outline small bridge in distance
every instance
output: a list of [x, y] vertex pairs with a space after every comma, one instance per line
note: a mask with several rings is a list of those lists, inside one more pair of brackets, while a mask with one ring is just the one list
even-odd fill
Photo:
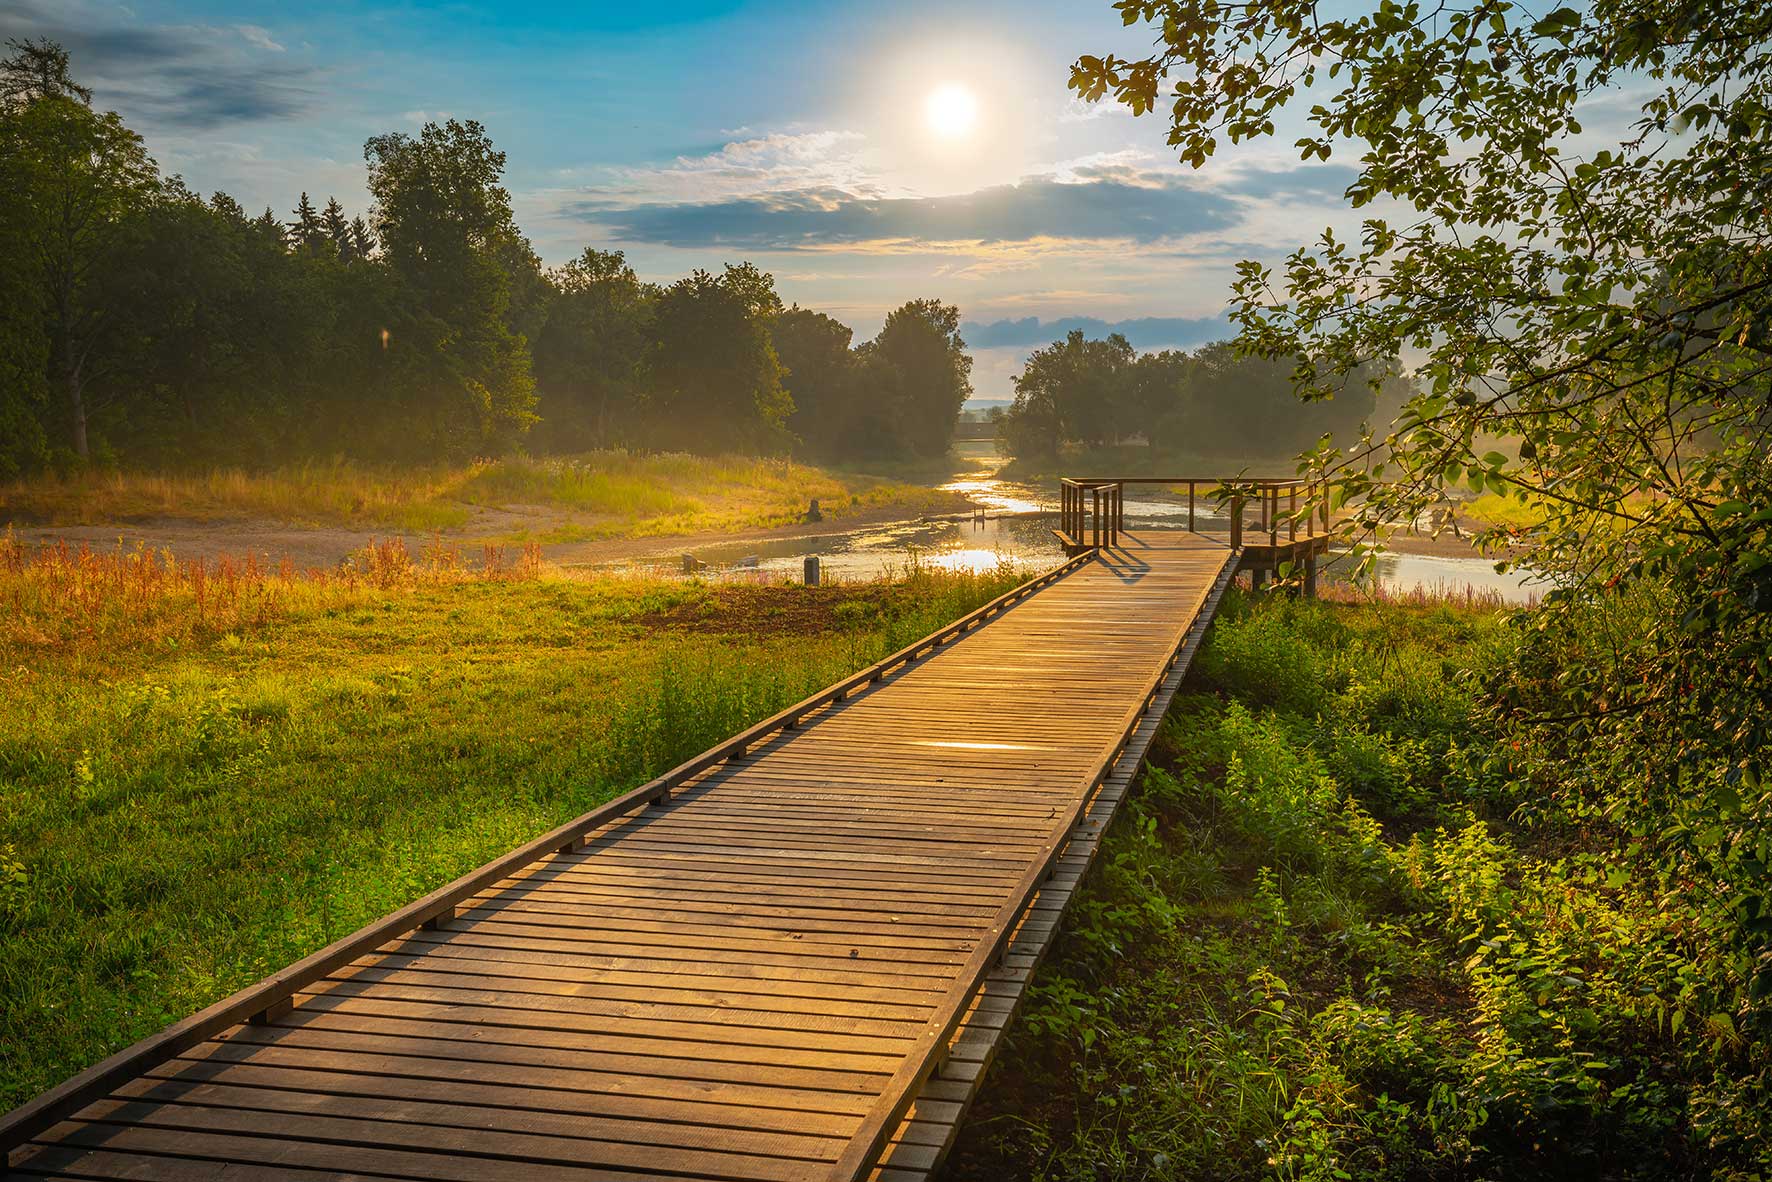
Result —
[[1238, 512], [1231, 541], [1194, 530], [1125, 530], [1123, 481], [1066, 481], [1060, 531], [1072, 557], [982, 608], [394, 913], [90, 1068], [0, 1119], [9, 1178], [296, 1180], [338, 1178], [793, 1182], [835, 1179], [913, 1182], [935, 1171], [1236, 570], [1286, 554], [1315, 563], [1317, 530], [1280, 541], [1280, 483], [1266, 493], [1268, 539], [1244, 539]]

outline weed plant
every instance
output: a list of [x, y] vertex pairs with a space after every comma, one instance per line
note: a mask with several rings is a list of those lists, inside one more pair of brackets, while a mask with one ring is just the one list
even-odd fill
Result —
[[1481, 686], [1511, 668], [1519, 634], [1499, 611], [1446, 604], [1316, 604], [1231, 597], [1162, 727], [1139, 789], [1117, 821], [963, 1134], [948, 1176], [957, 1179], [1439, 1179], [1764, 1177], [1772, 1153], [1767, 1110], [1754, 1081], [1767, 1052], [1736, 1028], [1719, 934], [1726, 916], [1689, 883], [1658, 876], [1601, 817], [1559, 815], [1536, 796], [1515, 742], [1486, 709]]

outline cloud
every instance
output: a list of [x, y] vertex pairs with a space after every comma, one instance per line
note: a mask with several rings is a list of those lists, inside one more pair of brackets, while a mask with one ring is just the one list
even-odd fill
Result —
[[1134, 118], [1131, 108], [1110, 98], [1090, 103], [1073, 94], [1068, 96], [1064, 107], [1057, 118], [1061, 124], [1088, 123], [1103, 119], [1121, 117]]
[[862, 158], [864, 136], [849, 130], [824, 129], [804, 132], [778, 132], [730, 142], [704, 154], [680, 156], [663, 165], [606, 171], [601, 185], [572, 195], [571, 201], [582, 206], [634, 207], [715, 202], [722, 200], [765, 197], [776, 194], [833, 190], [875, 197], [886, 193]]
[[187, 80], [163, 79], [160, 86], [134, 89], [127, 100], [130, 107], [150, 120], [194, 130], [207, 130], [238, 122], [286, 118], [302, 114], [311, 108], [315, 94], [306, 84], [310, 76], [305, 70], [271, 71], [261, 69], [253, 71], [250, 84], [243, 84], [240, 77], [227, 71], [206, 72], [206, 76]]
[[1116, 332], [1125, 336], [1135, 347], [1146, 350], [1164, 347], [1190, 347], [1232, 335], [1233, 331], [1226, 316], [1200, 318], [1150, 317], [1112, 321], [1088, 317], [1065, 317], [1046, 321], [1033, 317], [962, 323], [961, 334], [970, 346], [978, 348], [1035, 348], [1060, 340], [1072, 331], [1081, 330], [1090, 338], [1100, 338]]
[[258, 48], [280, 53], [285, 51], [285, 47], [276, 41], [263, 26], [243, 24], [236, 26], [236, 30], [245, 41]]
[[1194, 188], [1172, 175], [1131, 173], [1097, 180], [1066, 182], [1043, 176], [954, 196], [910, 197], [867, 195], [836, 187], [775, 192], [718, 201], [622, 204], [594, 196], [568, 204], [565, 213], [602, 226], [624, 241], [684, 247], [725, 247], [762, 250], [791, 250], [876, 243], [1024, 243], [1047, 239], [1150, 243], [1228, 227], [1238, 219], [1237, 203], [1228, 197]]
[[316, 67], [298, 64], [266, 65], [265, 54], [285, 52], [268, 31], [260, 26], [154, 25], [137, 23], [127, 9], [77, 0], [67, 3], [15, 0], [3, 23], [7, 36], [51, 38], [67, 48], [76, 77], [94, 87], [98, 105], [119, 108], [127, 118], [178, 130], [209, 131], [228, 124], [294, 117], [314, 109], [323, 90], [324, 73]]
[[1237, 168], [1219, 180], [1219, 187], [1224, 191], [1251, 198], [1281, 201], [1330, 201], [1340, 205], [1346, 190], [1359, 176], [1359, 170], [1353, 166], [1331, 163], [1297, 163], [1289, 166]]

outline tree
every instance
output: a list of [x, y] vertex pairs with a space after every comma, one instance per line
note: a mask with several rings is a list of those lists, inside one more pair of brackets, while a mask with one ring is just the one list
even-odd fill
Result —
[[701, 269], [665, 289], [656, 303], [651, 368], [656, 381], [652, 436], [666, 445], [706, 452], [780, 448], [787, 443], [785, 423], [793, 404], [782, 386], [782, 368], [771, 342], [767, 320], [759, 312], [769, 307], [757, 282], [755, 268], [730, 268], [719, 278]]
[[[96, 300], [97, 284], [129, 219], [157, 198], [159, 173], [139, 137], [114, 113], [99, 114], [86, 105], [91, 93], [66, 78], [67, 56], [51, 43], [10, 43], [16, 54], [0, 62], [0, 94], [4, 94], [6, 169], [16, 186], [7, 193], [9, 231], [25, 249], [12, 257], [19, 285], [31, 288], [31, 297], [14, 307], [40, 315], [49, 393], [61, 403], [69, 446], [83, 462], [91, 455], [90, 421], [118, 395], [105, 381], [114, 374], [105, 347], [110, 310]], [[25, 331], [15, 322], [8, 335]]]
[[326, 248], [329, 238], [323, 221], [304, 190], [294, 212], [294, 220], [288, 224], [290, 245], [292, 249], [311, 253], [316, 253]]
[[945, 454], [951, 444], [960, 409], [971, 394], [970, 375], [972, 360], [959, 333], [959, 308], [931, 299], [909, 301], [890, 313], [866, 352], [869, 363], [886, 369], [876, 372], [875, 381], [884, 397], [895, 404], [900, 449], [913, 455], [936, 456]]
[[350, 249], [348, 261], [360, 261], [369, 259], [376, 253], [376, 239], [367, 222], [360, 216], [352, 219], [349, 235]]
[[406, 290], [394, 324], [387, 326], [403, 377], [395, 397], [403, 404], [387, 446], [400, 451], [416, 446], [459, 456], [507, 443], [533, 422], [534, 390], [527, 340], [508, 325], [513, 286], [507, 260], [521, 242], [501, 178], [505, 161], [478, 122], [427, 123], [416, 138], [400, 132], [371, 138], [366, 145], [374, 229], [381, 251]]
[[1164, 350], [1139, 356], [1128, 374], [1125, 401], [1127, 419], [1133, 430], [1141, 431], [1152, 445], [1166, 444], [1178, 450], [1199, 452], [1186, 441], [1162, 438], [1164, 421], [1179, 409], [1194, 368], [1192, 359], [1182, 350]]
[[628, 440], [639, 428], [646, 397], [652, 306], [657, 293], [641, 282], [622, 254], [588, 248], [578, 257], [552, 273], [553, 295], [546, 322], [534, 346], [542, 436], [555, 451], [600, 448]]
[[[1308, 467], [1335, 480], [1356, 540], [1447, 500], [1460, 485], [1517, 499], [1542, 523], [1485, 535], [1551, 578], [1558, 591], [1536, 615], [1522, 669], [1544, 669], [1497, 694], [1560, 760], [1554, 781], [1655, 848], [1678, 881], [1707, 882], [1734, 916], [1740, 975], [1716, 1007], [1747, 1006], [1757, 1038], [1772, 1035], [1772, 900], [1763, 878], [1772, 820], [1765, 704], [1772, 699], [1772, 418], [1772, 216], [1764, 186], [1772, 170], [1772, 7], [1669, 0], [1528, 9], [1492, 2], [1422, 8], [1394, 3], [1338, 18], [1288, 0], [1120, 0], [1122, 17], [1158, 27], [1159, 48], [1149, 58], [1081, 57], [1071, 83], [1086, 100], [1111, 95], [1140, 113], [1166, 102], [1170, 142], [1196, 166], [1219, 146], [1273, 134], [1282, 107], [1308, 102], [1301, 156], [1324, 161], [1345, 152], [1358, 162], [1347, 196], [1369, 212], [1355, 239], [1327, 232], [1274, 268], [1242, 263], [1232, 305], [1243, 350], [1293, 361], [1295, 385], [1307, 399], [1328, 395], [1370, 359], [1415, 355], [1417, 387], [1388, 435], [1310, 455]], [[1610, 137], [1594, 119], [1608, 107], [1634, 110], [1629, 126]], [[1585, 770], [1605, 758], [1607, 777]]]
[[[34, 267], [18, 264], [34, 258], [34, 237], [39, 231], [39, 211], [18, 200], [0, 200], [0, 257], [14, 262], [0, 267], [0, 478], [10, 478], [43, 465], [51, 453], [50, 435], [45, 426], [50, 408], [47, 381], [48, 347], [45, 332], [44, 286]], [[0, 194], [24, 193], [28, 178], [11, 108], [0, 108]]]
[[823, 456], [845, 456], [864, 451], [866, 441], [850, 431], [856, 420], [857, 360], [851, 349], [853, 330], [827, 315], [795, 306], [777, 316], [770, 327], [775, 350], [785, 368], [784, 385], [795, 406], [787, 425], [810, 453]]
[[[1230, 342], [1216, 342], [1200, 347], [1184, 365], [1168, 367], [1177, 380], [1148, 423], [1152, 444], [1196, 456], [1223, 458], [1235, 469], [1248, 461], [1292, 457], [1327, 438], [1347, 445], [1358, 441], [1376, 406], [1376, 396], [1368, 381], [1368, 368], [1359, 369], [1354, 379], [1337, 388], [1332, 397], [1301, 402], [1295, 393], [1292, 358], [1272, 359], [1242, 355]], [[1394, 367], [1371, 367], [1380, 386], [1394, 378]]]
[[69, 55], [59, 43], [46, 39], [8, 39], [7, 47], [14, 52], [0, 64], [0, 109], [18, 109], [44, 98], [65, 98], [89, 105], [94, 97], [91, 89], [74, 81], [71, 75]]
[[1133, 429], [1128, 402], [1135, 355], [1124, 335], [1113, 334], [1105, 340], [1089, 341], [1081, 330], [1072, 330], [1065, 340], [1034, 352], [1015, 381], [1016, 397], [1010, 416], [1012, 423], [1006, 442], [1020, 455], [1055, 456], [1061, 443], [1074, 442], [1094, 446], [1117, 441], [1123, 432]]
[[354, 247], [351, 237], [351, 229], [342, 206], [334, 196], [329, 198], [319, 218], [321, 231], [333, 251], [341, 260], [350, 261]]

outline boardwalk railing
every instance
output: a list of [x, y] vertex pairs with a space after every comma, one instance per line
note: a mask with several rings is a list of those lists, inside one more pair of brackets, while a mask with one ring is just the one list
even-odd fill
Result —
[[[1320, 483], [1297, 478], [1222, 477], [1134, 477], [1082, 478], [1066, 477], [1061, 482], [1060, 522], [1056, 532], [1067, 548], [1077, 550], [1116, 545], [1125, 527], [1124, 493], [1126, 485], [1148, 485], [1187, 490], [1187, 529], [1196, 530], [1199, 490], [1217, 490], [1214, 499], [1228, 502], [1232, 548], [1244, 544], [1246, 508], [1253, 504], [1260, 514], [1254, 524], [1257, 544], [1261, 533], [1266, 533], [1268, 545], [1278, 545], [1283, 524], [1287, 543], [1300, 540], [1299, 528], [1302, 521], [1306, 539], [1328, 534], [1329, 508]], [[1307, 513], [1300, 515], [1301, 492]]]
[[[492, 885], [554, 853], [579, 851], [597, 829], [638, 809], [667, 801], [675, 789], [723, 762], [742, 759], [755, 747], [799, 725], [805, 717], [895, 673], [1089, 562], [1092, 554], [1080, 554], [893, 654], [762, 721], [654, 779], [546, 833], [350, 935], [119, 1052], [0, 1117], [0, 1174], [10, 1151], [150, 1069], [241, 1023], [267, 1023], [292, 1008], [295, 995], [386, 943], [422, 927], [434, 927], [456, 918], [458, 906]], [[884, 1125], [892, 1114], [884, 1110], [874, 1115], [876, 1125]]]
[[[1243, 551], [1239, 563], [1257, 579], [1290, 563], [1304, 568], [1307, 593], [1314, 594], [1316, 558], [1327, 550], [1329, 537], [1329, 503], [1323, 483], [1296, 478], [1234, 477], [1150, 477], [1064, 478], [1061, 482], [1060, 525], [1053, 531], [1069, 555], [1118, 545], [1125, 526], [1125, 486], [1150, 485], [1174, 489], [1187, 488], [1187, 529], [1197, 530], [1198, 499], [1203, 488], [1215, 502], [1227, 504], [1231, 549]], [[1251, 505], [1257, 510], [1254, 522], [1246, 520]]]

